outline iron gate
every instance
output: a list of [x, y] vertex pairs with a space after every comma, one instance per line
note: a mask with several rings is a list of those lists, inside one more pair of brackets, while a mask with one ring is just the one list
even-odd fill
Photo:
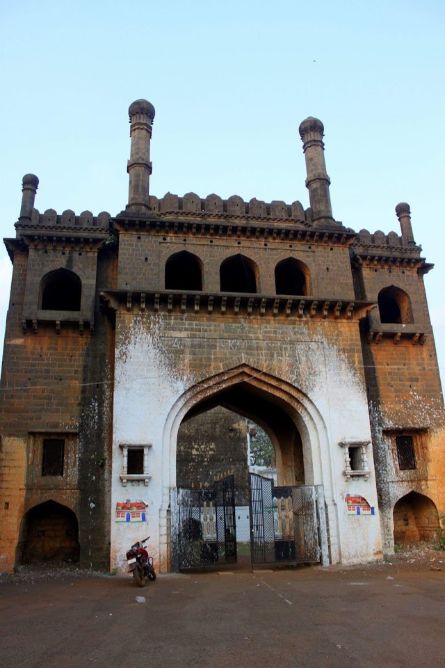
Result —
[[237, 557], [234, 477], [230, 476], [215, 482], [212, 489], [178, 489], [176, 498], [177, 524], [177, 549], [178, 569], [183, 570], [209, 568], [223, 564], [236, 562]]
[[273, 480], [251, 473], [250, 478], [250, 517], [251, 539], [251, 559], [253, 564], [266, 563], [321, 563], [328, 564], [324, 498], [322, 486], [273, 486]]

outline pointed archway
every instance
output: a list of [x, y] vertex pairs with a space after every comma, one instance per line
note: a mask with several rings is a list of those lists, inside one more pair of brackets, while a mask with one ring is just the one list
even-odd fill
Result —
[[22, 521], [21, 538], [17, 552], [17, 562], [25, 564], [50, 561], [59, 562], [77, 562], [79, 558], [79, 534], [77, 517], [74, 512], [67, 507], [52, 500], [49, 500], [31, 508], [25, 515]]
[[[170, 527], [175, 526], [173, 517], [170, 521], [170, 504], [171, 494], [177, 487], [177, 439], [180, 426], [186, 416], [198, 415], [217, 406], [222, 406], [254, 421], [268, 433], [275, 447], [277, 468], [279, 472], [279, 485], [298, 485], [292, 459], [299, 448], [300, 456], [299, 470], [304, 472], [304, 480], [298, 481], [310, 486], [321, 486], [324, 490], [324, 497], [331, 499], [333, 494], [332, 471], [330, 464], [329, 443], [325, 423], [320, 413], [308, 395], [286, 381], [246, 364], [241, 365], [204, 379], [188, 389], [176, 400], [170, 411], [164, 427], [163, 442], [163, 504], [161, 510], [160, 537], [161, 553], [171, 554]], [[327, 548], [327, 532], [333, 537], [339, 535], [338, 519], [332, 506], [326, 505], [328, 528], [323, 527], [324, 563], [328, 563]], [[331, 543], [331, 559], [337, 560], [336, 545]], [[285, 475], [289, 475], [293, 478], [286, 480]]]
[[[285, 416], [295, 427], [301, 438], [302, 450], [306, 484], [323, 484], [328, 491], [332, 488], [332, 479], [328, 464], [330, 458], [326, 426], [322, 417], [315, 405], [306, 394], [286, 381], [246, 364], [242, 364], [233, 368], [202, 380], [184, 392], [171, 408], [164, 430], [164, 448], [167, 456], [163, 458], [164, 466], [164, 481], [170, 489], [176, 487], [177, 434], [181, 423], [186, 415], [200, 412], [221, 403], [256, 421], [259, 425], [267, 430], [268, 421], [264, 419], [265, 409], [275, 411]], [[252, 410], [252, 397], [258, 406]], [[232, 403], [236, 396], [236, 405]]]
[[394, 523], [394, 545], [408, 545], [417, 543], [423, 541], [431, 541], [437, 537], [437, 532], [440, 528], [439, 515], [436, 507], [433, 501], [428, 497], [415, 491], [411, 491], [398, 500], [394, 507], [393, 513]]

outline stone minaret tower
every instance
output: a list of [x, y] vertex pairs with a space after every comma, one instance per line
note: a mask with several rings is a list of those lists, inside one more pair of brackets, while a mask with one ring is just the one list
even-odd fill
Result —
[[402, 238], [404, 242], [408, 245], [415, 245], [411, 221], [411, 215], [409, 203], [403, 202], [397, 205], [395, 210], [400, 224]]
[[299, 125], [299, 131], [303, 144], [303, 150], [305, 155], [307, 176], [306, 185], [309, 191], [310, 204], [312, 211], [312, 216], [313, 222], [321, 226], [335, 222], [333, 218], [329, 192], [330, 180], [327, 174], [324, 156], [324, 145], [323, 141], [324, 131], [324, 127], [321, 121], [313, 117], [308, 117]]
[[33, 174], [26, 174], [22, 180], [22, 200], [19, 220], [23, 222], [26, 220], [31, 220], [34, 205], [35, 197], [39, 182], [38, 177]]
[[152, 104], [146, 100], [140, 99], [132, 103], [129, 108], [131, 147], [130, 159], [127, 165], [127, 171], [129, 175], [129, 190], [128, 203], [126, 209], [134, 213], [142, 215], [148, 212], [149, 206], [148, 200], [149, 196], [149, 181], [152, 170], [150, 159], [150, 144], [152, 133], [152, 125], [155, 115], [155, 110]]

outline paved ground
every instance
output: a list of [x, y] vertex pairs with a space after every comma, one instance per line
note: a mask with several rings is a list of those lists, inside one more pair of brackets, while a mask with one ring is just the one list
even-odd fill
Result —
[[[346, 569], [305, 568], [296, 570], [164, 576], [144, 589], [136, 588], [128, 578], [79, 574], [53, 576], [28, 573], [0, 583], [0, 666], [5, 667], [82, 667], [90, 665], [116, 667], [254, 667], [383, 666], [439, 666], [445, 664], [445, 563], [428, 561], [423, 564], [408, 563]], [[145, 597], [145, 601], [137, 602], [136, 597]]]

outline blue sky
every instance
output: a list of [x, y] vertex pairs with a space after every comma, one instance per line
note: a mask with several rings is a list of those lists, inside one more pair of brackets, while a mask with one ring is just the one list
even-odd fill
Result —
[[[442, 373], [445, 378], [445, 257], [445, 187], [443, 161], [445, 153], [445, 20], [445, 4], [439, 0], [346, 1], [320, 0], [316, 3], [280, 0], [273, 3], [247, 0], [201, 1], [63, 2], [46, 1], [13, 3], [0, 0], [0, 72], [3, 103], [0, 107], [0, 236], [13, 236], [20, 205], [22, 175], [33, 171], [41, 179], [35, 206], [42, 212], [45, 208], [118, 212], [125, 206], [127, 195], [126, 161], [129, 154], [127, 107], [135, 98], [147, 97], [156, 107], [152, 146], [151, 194], [196, 192], [203, 197], [214, 191], [223, 197], [238, 194], [245, 198], [299, 200], [308, 207], [304, 161], [297, 130], [299, 122], [309, 115], [320, 117], [325, 126], [326, 158], [334, 216], [352, 229], [399, 230], [393, 207], [400, 201], [410, 202], [415, 238], [436, 268], [425, 278]], [[0, 331], [2, 338], [10, 278], [9, 261], [3, 247], [0, 251]]]

